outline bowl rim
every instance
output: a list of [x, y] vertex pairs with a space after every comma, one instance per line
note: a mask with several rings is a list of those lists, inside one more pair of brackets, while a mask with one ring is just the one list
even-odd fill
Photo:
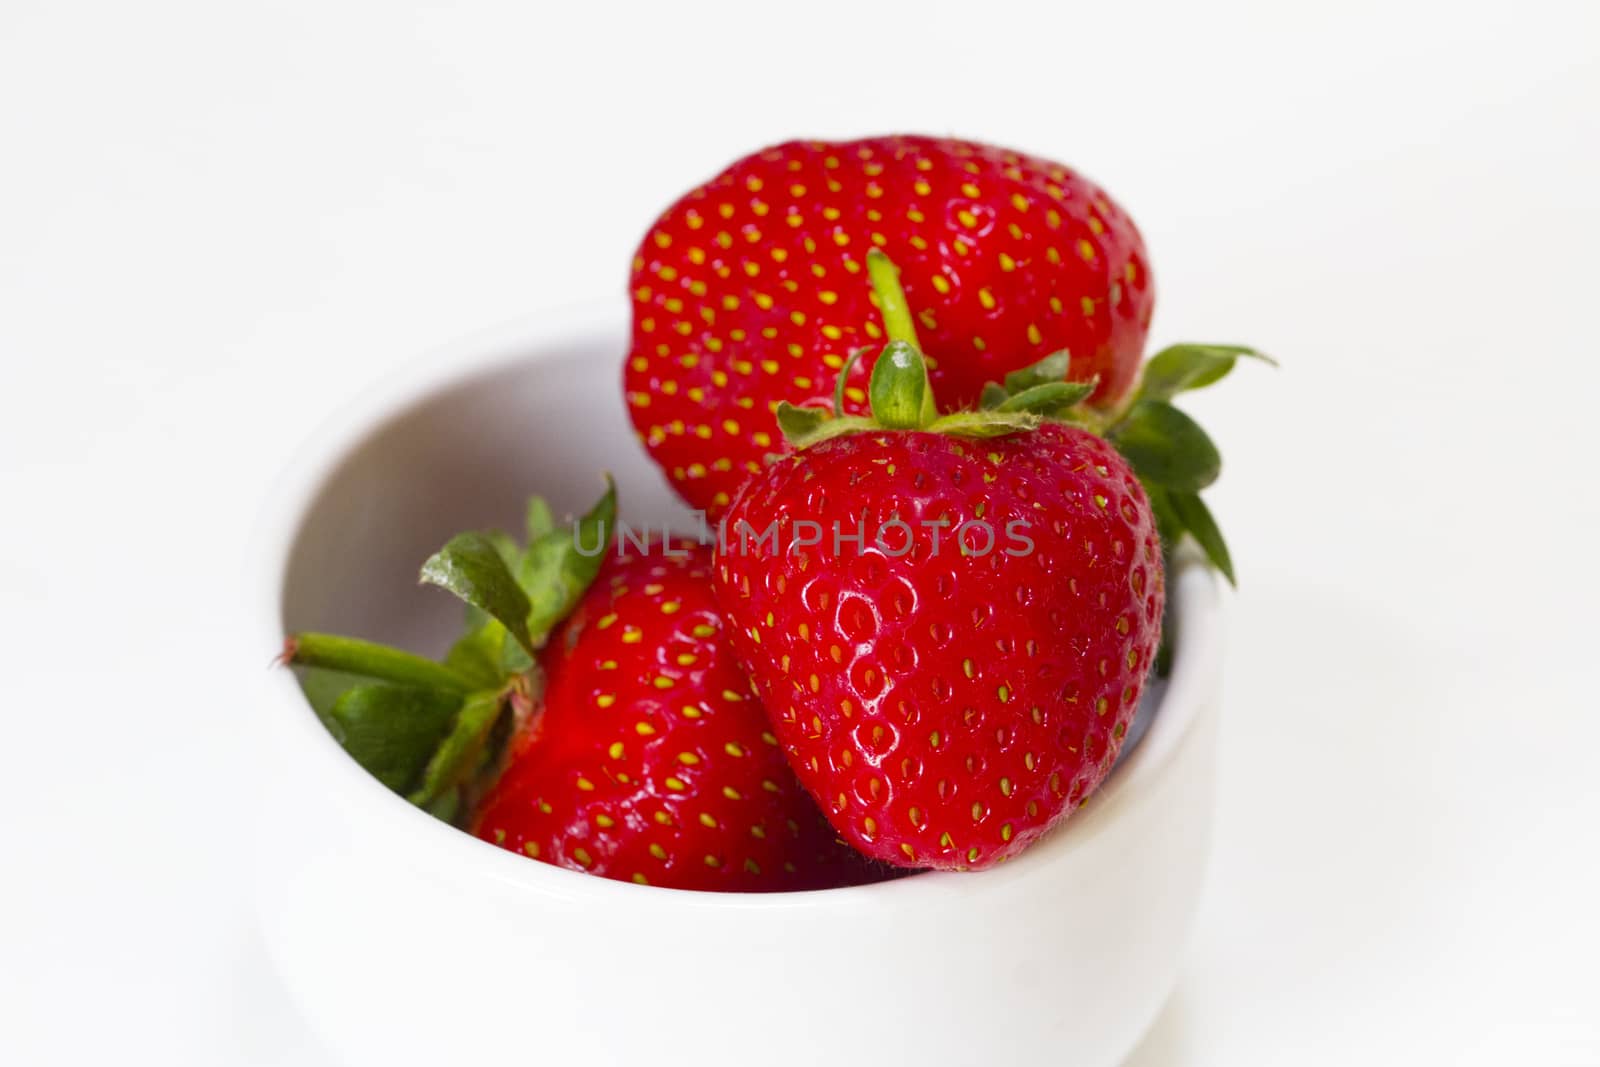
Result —
[[[1113, 821], [1124, 798], [1151, 788], [1181, 746], [1218, 683], [1224, 641], [1225, 595], [1219, 580], [1189, 541], [1176, 552], [1167, 594], [1175, 598], [1177, 639], [1163, 704], [1135, 749], [1072, 816], [1019, 856], [983, 872], [925, 872], [914, 877], [841, 888], [763, 893], [732, 893], [647, 886], [590, 875], [516, 855], [432, 817], [391, 792], [349, 758], [312, 712], [291, 671], [269, 670], [259, 714], [279, 717], [299, 737], [309, 765], [336, 787], [339, 801], [418, 843], [413, 858], [434, 853], [438, 867], [459, 877], [476, 876], [549, 897], [571, 900], [602, 900], [624, 893], [630, 906], [767, 909], [855, 904], [882, 896], [901, 904], [919, 895], [944, 895], [956, 888], [1001, 887], [1095, 835], [1096, 827]], [[626, 307], [617, 300], [563, 306], [513, 319], [424, 352], [338, 409], [296, 449], [264, 497], [252, 540], [243, 645], [254, 661], [282, 644], [284, 582], [305, 520], [325, 485], [359, 447], [389, 426], [451, 390], [540, 359], [547, 353], [601, 341], [624, 350]]]

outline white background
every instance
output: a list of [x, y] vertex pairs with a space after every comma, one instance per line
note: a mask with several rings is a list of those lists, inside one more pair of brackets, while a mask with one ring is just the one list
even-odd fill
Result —
[[785, 136], [954, 131], [1058, 157], [1094, 174], [1135, 214], [1149, 242], [1159, 294], [1153, 340], [1248, 340], [1281, 356], [1279, 373], [1248, 367], [1194, 404], [1228, 457], [1214, 500], [1239, 560], [1215, 863], [1191, 966], [1134, 1064], [1600, 1063], [1600, 716], [1593, 705], [1596, 322], [1600, 220], [1600, 41], [1593, 4], [1065, 4], [921, 3], [898, 12], [865, 3], [580, 5], [6, 0], [0, 4], [0, 705], [0, 1063], [323, 1064], [263, 961], [246, 904], [248, 688], [275, 651], [234, 642], [248, 535], [266, 487], [312, 428], [411, 355], [477, 327], [556, 303], [620, 294], [632, 245], [662, 205], [742, 152]]

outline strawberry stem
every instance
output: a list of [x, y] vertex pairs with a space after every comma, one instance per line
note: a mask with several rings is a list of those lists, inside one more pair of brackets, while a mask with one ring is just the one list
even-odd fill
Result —
[[913, 317], [903, 289], [899, 281], [897, 269], [891, 260], [880, 250], [873, 248], [866, 255], [868, 275], [877, 298], [889, 341], [901, 341], [920, 350]]
[[426, 688], [451, 693], [465, 693], [473, 688], [472, 683], [442, 664], [402, 650], [353, 638], [317, 633], [299, 633], [287, 639], [281, 658], [282, 662], [297, 666], [324, 668], [400, 685]]

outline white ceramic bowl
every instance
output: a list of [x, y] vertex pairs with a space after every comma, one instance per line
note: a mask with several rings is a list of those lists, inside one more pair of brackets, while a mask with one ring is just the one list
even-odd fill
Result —
[[[1219, 678], [1220, 590], [1205, 569], [1186, 561], [1172, 578], [1180, 637], [1172, 676], [1149, 732], [1078, 814], [1022, 857], [983, 874], [925, 874], [884, 884], [818, 892], [764, 895], [698, 894], [610, 881], [542, 864], [483, 843], [410, 807], [351, 762], [317, 721], [287, 670], [266, 676], [261, 710], [265, 771], [256, 885], [264, 938], [289, 990], [324, 1041], [350, 1064], [738, 1065], [1095, 1065], [1116, 1063], [1134, 1044], [1170, 991], [1186, 941], [1209, 847]], [[581, 509], [597, 494], [601, 463], [614, 470], [629, 519], [685, 517], [635, 444], [620, 400], [621, 316], [556, 315], [510, 326], [447, 351], [378, 390], [302, 455], [280, 490], [264, 530], [251, 649], [265, 659], [289, 629], [337, 630], [436, 652], [460, 616], [451, 598], [416, 585], [418, 562], [459, 528], [493, 525], [516, 529], [524, 496], [540, 491], [559, 508]]]

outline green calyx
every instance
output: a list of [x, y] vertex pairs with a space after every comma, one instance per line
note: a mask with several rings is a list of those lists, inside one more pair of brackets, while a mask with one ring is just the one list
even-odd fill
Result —
[[1212, 385], [1228, 375], [1242, 357], [1278, 366], [1273, 358], [1246, 346], [1190, 343], [1167, 347], [1145, 362], [1138, 385], [1127, 404], [1114, 413], [1102, 432], [1129, 462], [1145, 486], [1165, 545], [1173, 545], [1185, 534], [1193, 537], [1212, 565], [1233, 585], [1238, 584], [1231, 554], [1216, 521], [1199, 494], [1221, 474], [1221, 454], [1198, 423], [1169, 402], [1176, 394]]
[[844, 385], [852, 367], [865, 350], [855, 351], [840, 372], [832, 411], [781, 403], [776, 414], [781, 431], [796, 449], [807, 448], [835, 437], [878, 430], [923, 431], [973, 437], [990, 437], [1037, 428], [1045, 413], [1035, 397], [1022, 398], [1010, 407], [940, 415], [928, 377], [926, 361], [918, 343], [913, 319], [894, 264], [875, 248], [867, 253], [867, 268], [888, 339], [874, 363], [868, 386], [869, 416], [852, 416], [843, 413]]
[[1199, 495], [1221, 473], [1220, 453], [1200, 426], [1170, 402], [1177, 394], [1213, 384], [1228, 375], [1241, 357], [1276, 365], [1274, 360], [1254, 349], [1238, 345], [1181, 344], [1168, 347], [1145, 361], [1138, 386], [1123, 403], [1109, 411], [1087, 403], [1099, 380], [1069, 381], [1070, 353], [1061, 350], [985, 386], [976, 410], [939, 414], [917, 338], [914, 319], [893, 263], [875, 248], [867, 253], [867, 270], [888, 338], [873, 367], [868, 390], [870, 416], [844, 413], [844, 382], [865, 348], [852, 353], [839, 374], [832, 410], [781, 404], [776, 412], [780, 428], [794, 449], [804, 449], [836, 437], [872, 431], [924, 431], [976, 437], [991, 437], [1032, 430], [1048, 420], [1074, 424], [1109, 440], [1127, 460], [1145, 485], [1164, 541], [1170, 546], [1185, 534], [1193, 536], [1217, 570], [1234, 584], [1233, 562], [1219, 529]]
[[1007, 375], [1004, 383], [988, 383], [980, 406], [1000, 412], [1015, 404], [1035, 408], [1054, 405], [1045, 418], [1075, 424], [1107, 439], [1129, 463], [1145, 487], [1164, 543], [1170, 546], [1186, 534], [1192, 536], [1215, 568], [1233, 585], [1237, 582], [1231, 555], [1215, 521], [1199, 494], [1221, 475], [1221, 454], [1198, 423], [1170, 402], [1179, 393], [1209, 386], [1225, 377], [1242, 357], [1277, 366], [1273, 359], [1251, 348], [1231, 345], [1180, 344], [1163, 349], [1145, 363], [1138, 385], [1124, 403], [1108, 412], [1083, 403], [1093, 391], [1093, 383], [1061, 382], [1069, 364], [1066, 353], [1054, 353], [1033, 365]]
[[353, 758], [389, 788], [444, 820], [464, 825], [477, 801], [500, 774], [507, 740], [536, 707], [544, 685], [536, 657], [552, 630], [568, 615], [595, 578], [615, 532], [616, 492], [608, 476], [606, 491], [592, 509], [569, 525], [556, 525], [545, 502], [536, 497], [528, 504], [524, 544], [499, 531], [458, 534], [421, 566], [421, 581], [448, 590], [467, 604], [466, 630], [440, 661], [359, 639], [316, 633], [298, 633], [287, 639], [280, 661], [297, 668], [304, 691], [328, 730]]

